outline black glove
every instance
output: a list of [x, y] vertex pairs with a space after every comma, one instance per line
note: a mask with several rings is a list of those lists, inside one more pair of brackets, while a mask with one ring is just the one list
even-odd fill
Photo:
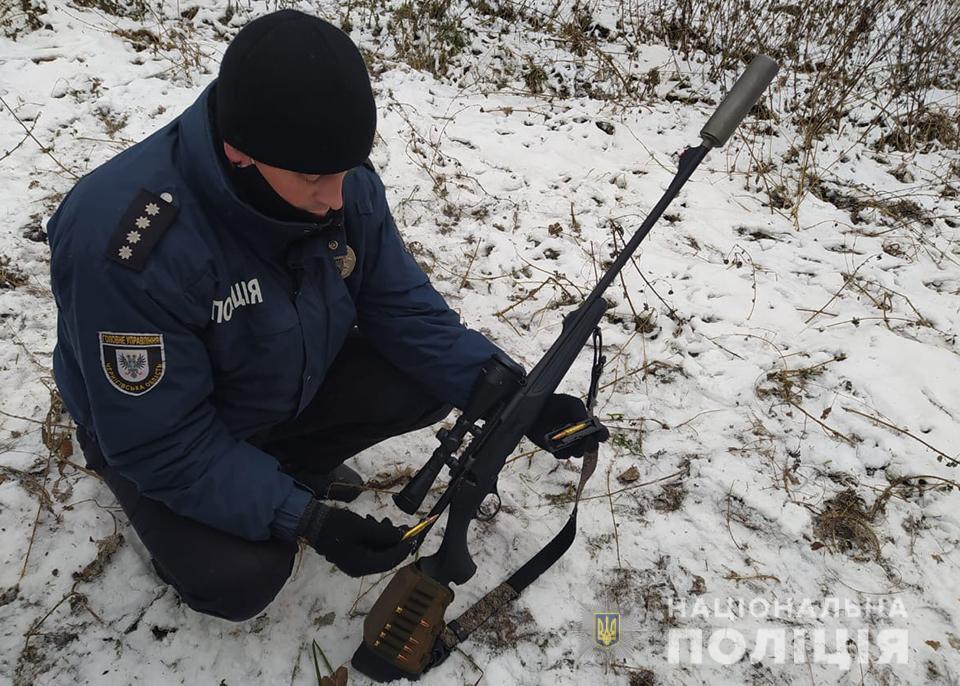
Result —
[[[578, 398], [565, 394], [553, 394], [546, 402], [526, 434], [527, 438], [544, 450], [549, 450], [544, 438], [567, 426], [587, 420], [589, 416], [583, 402]], [[558, 459], [567, 459], [571, 457], [581, 457], [589, 450], [594, 449], [609, 438], [609, 430], [601, 425], [601, 431], [587, 436], [580, 440], [552, 454]]]
[[362, 517], [346, 509], [329, 507], [312, 498], [298, 524], [297, 535], [303, 538], [330, 562], [347, 574], [356, 577], [389, 570], [401, 563], [411, 551], [414, 541], [402, 542], [403, 530], [392, 524], [388, 518], [378, 521], [369, 515]]

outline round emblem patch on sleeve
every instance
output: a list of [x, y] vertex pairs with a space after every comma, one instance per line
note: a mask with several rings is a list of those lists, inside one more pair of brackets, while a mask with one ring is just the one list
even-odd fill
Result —
[[136, 396], [142, 395], [157, 385], [164, 375], [165, 363], [163, 336], [159, 334], [99, 332], [101, 361], [104, 372], [110, 384], [123, 393]]

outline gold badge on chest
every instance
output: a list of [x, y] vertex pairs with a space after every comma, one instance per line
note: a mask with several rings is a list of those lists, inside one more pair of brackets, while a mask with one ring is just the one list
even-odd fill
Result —
[[345, 254], [334, 258], [339, 270], [341, 278], [346, 279], [353, 271], [356, 265], [357, 259], [356, 254], [352, 247], [348, 246], [347, 245]]

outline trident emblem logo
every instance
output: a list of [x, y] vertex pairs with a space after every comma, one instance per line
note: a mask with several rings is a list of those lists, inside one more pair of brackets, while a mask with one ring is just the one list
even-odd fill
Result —
[[620, 612], [614, 613], [594, 613], [595, 619], [595, 643], [604, 648], [608, 648], [616, 644], [620, 638]]

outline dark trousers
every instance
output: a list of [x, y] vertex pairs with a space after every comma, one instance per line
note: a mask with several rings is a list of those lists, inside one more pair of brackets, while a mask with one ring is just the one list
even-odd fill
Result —
[[[277, 540], [248, 541], [176, 514], [160, 502], [141, 495], [133, 483], [105, 464], [96, 442], [81, 436], [81, 443], [88, 465], [100, 474], [115, 496], [150, 555], [160, 577], [175, 588], [183, 600], [194, 610], [234, 621], [243, 621], [258, 614], [273, 600], [291, 573], [297, 545]], [[333, 363], [314, 401], [298, 417], [272, 427], [251, 440], [263, 450], [277, 458], [286, 471], [327, 472], [352, 456], [386, 438], [434, 424], [452, 410], [376, 353], [363, 337], [350, 337]]]

